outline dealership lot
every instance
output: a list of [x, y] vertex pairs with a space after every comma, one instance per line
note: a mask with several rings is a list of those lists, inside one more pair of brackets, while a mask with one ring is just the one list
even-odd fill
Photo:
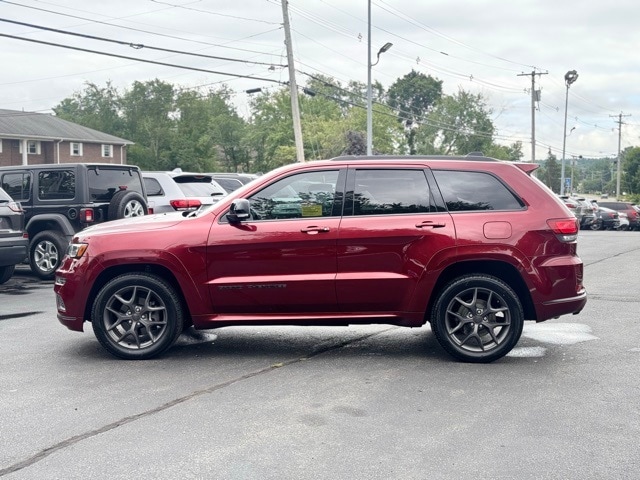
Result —
[[640, 232], [582, 231], [577, 249], [584, 262], [589, 301], [583, 313], [536, 325], [528, 323], [518, 346], [506, 357], [490, 365], [455, 363], [439, 346], [428, 326], [415, 330], [386, 326], [363, 326], [343, 328], [239, 327], [183, 334], [174, 348], [157, 360], [130, 362], [114, 359], [101, 348], [87, 324], [84, 334], [69, 331], [56, 321], [52, 282], [40, 282], [23, 267], [0, 291], [0, 398], [4, 409], [1, 418], [0, 476], [12, 479], [55, 478], [231, 478], [256, 479], [321, 478], [385, 479], [458, 478], [634, 478], [640, 463], [640, 370], [639, 279], [636, 266], [640, 261]]

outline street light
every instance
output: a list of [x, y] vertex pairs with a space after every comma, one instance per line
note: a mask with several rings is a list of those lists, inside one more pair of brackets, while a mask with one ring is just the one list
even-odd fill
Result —
[[[570, 70], [564, 76], [566, 88], [565, 113], [564, 123], [563, 146], [561, 166], [561, 180], [560, 193], [562, 196], [565, 192], [565, 161], [566, 141], [567, 135], [566, 131], [567, 127], [568, 94], [570, 85], [574, 83], [578, 79], [578, 74], [576, 70]], [[573, 188], [573, 184], [571, 187]]]
[[393, 44], [389, 42], [387, 42], [379, 49], [375, 63], [371, 63], [370, 47], [369, 50], [369, 62], [368, 73], [367, 96], [367, 155], [372, 155], [372, 141], [373, 133], [372, 110], [372, 84], [371, 75], [372, 67], [376, 65], [379, 62], [381, 54], [389, 50]]
[[372, 67], [378, 63], [380, 55], [390, 49], [393, 44], [388, 42], [381, 47], [377, 54], [377, 58], [376, 62], [372, 64], [371, 57], [371, 0], [368, 0], [368, 59], [367, 64], [368, 68], [367, 91], [367, 155], [372, 155], [372, 139], [373, 133], [372, 110], [372, 81], [371, 77], [372, 71]]

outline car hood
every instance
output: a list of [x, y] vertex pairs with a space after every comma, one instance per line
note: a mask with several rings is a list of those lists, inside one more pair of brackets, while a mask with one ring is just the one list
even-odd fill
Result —
[[123, 233], [157, 230], [161, 230], [177, 224], [188, 219], [179, 212], [172, 212], [170, 213], [165, 213], [115, 220], [94, 225], [86, 228], [78, 234], [84, 236], [98, 234]]

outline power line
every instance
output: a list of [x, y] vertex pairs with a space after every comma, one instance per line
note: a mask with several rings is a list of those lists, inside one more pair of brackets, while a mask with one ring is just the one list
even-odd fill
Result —
[[189, 52], [146, 45], [139, 43], [129, 42], [90, 35], [67, 31], [19, 21], [11, 20], [4, 18], [0, 18], [0, 22], [4, 22], [57, 33], [111, 43], [128, 46], [135, 49], [146, 49], [164, 52], [193, 56], [204, 58], [258, 65], [265, 65], [273, 67], [286, 67], [286, 65], [252, 61], [234, 58], [208, 55]]
[[139, 62], [189, 70], [215, 74], [240, 78], [245, 78], [286, 85], [286, 83], [276, 80], [260, 77], [223, 72], [200, 68], [162, 62], [151, 60], [143, 59], [127, 56], [76, 47], [33, 39], [29, 39], [17, 36], [0, 33], [0, 36], [28, 42], [41, 44], [90, 53], [128, 60], [133, 60]]
[[[199, 40], [195, 40], [172, 35], [164, 34], [147, 30], [124, 26], [80, 16], [64, 13], [32, 6], [24, 5], [6, 0], [0, 0], [3, 3], [53, 14], [60, 16], [77, 19], [93, 23], [139, 32], [162, 37], [176, 40], [229, 49], [263, 55], [269, 55], [269, 53], [252, 50], [228, 46]], [[280, 28], [274, 30], [279, 30]]]

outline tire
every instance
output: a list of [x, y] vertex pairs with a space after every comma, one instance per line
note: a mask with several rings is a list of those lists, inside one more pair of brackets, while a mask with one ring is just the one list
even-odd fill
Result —
[[449, 354], [461, 361], [476, 363], [488, 363], [503, 357], [517, 344], [522, 332], [524, 321], [522, 305], [517, 295], [506, 283], [495, 277], [477, 274], [463, 276], [447, 284], [439, 295], [432, 310], [431, 321], [432, 328], [439, 343]]
[[8, 266], [4, 266], [0, 267], [0, 285], [5, 283], [11, 278], [13, 274], [15, 269], [15, 265], [10, 265]]
[[163, 279], [155, 275], [144, 273], [127, 273], [114, 278], [101, 288], [94, 302], [91, 315], [92, 323], [95, 335], [104, 348], [113, 355], [127, 360], [142, 360], [158, 356], [172, 346], [183, 330], [184, 314], [180, 299], [174, 288]]
[[30, 243], [29, 252], [29, 260], [32, 272], [37, 275], [40, 279], [46, 280], [50, 280], [54, 278], [55, 272], [60, 265], [69, 243], [67, 239], [62, 233], [52, 230], [49, 230], [37, 233]]
[[604, 225], [603, 223], [598, 221], [594, 221], [589, 227], [592, 231], [602, 230], [604, 229]]
[[148, 212], [147, 204], [142, 195], [134, 191], [121, 190], [114, 194], [110, 202], [108, 209], [108, 220], [113, 220], [117, 219], [134, 217], [146, 215]]

